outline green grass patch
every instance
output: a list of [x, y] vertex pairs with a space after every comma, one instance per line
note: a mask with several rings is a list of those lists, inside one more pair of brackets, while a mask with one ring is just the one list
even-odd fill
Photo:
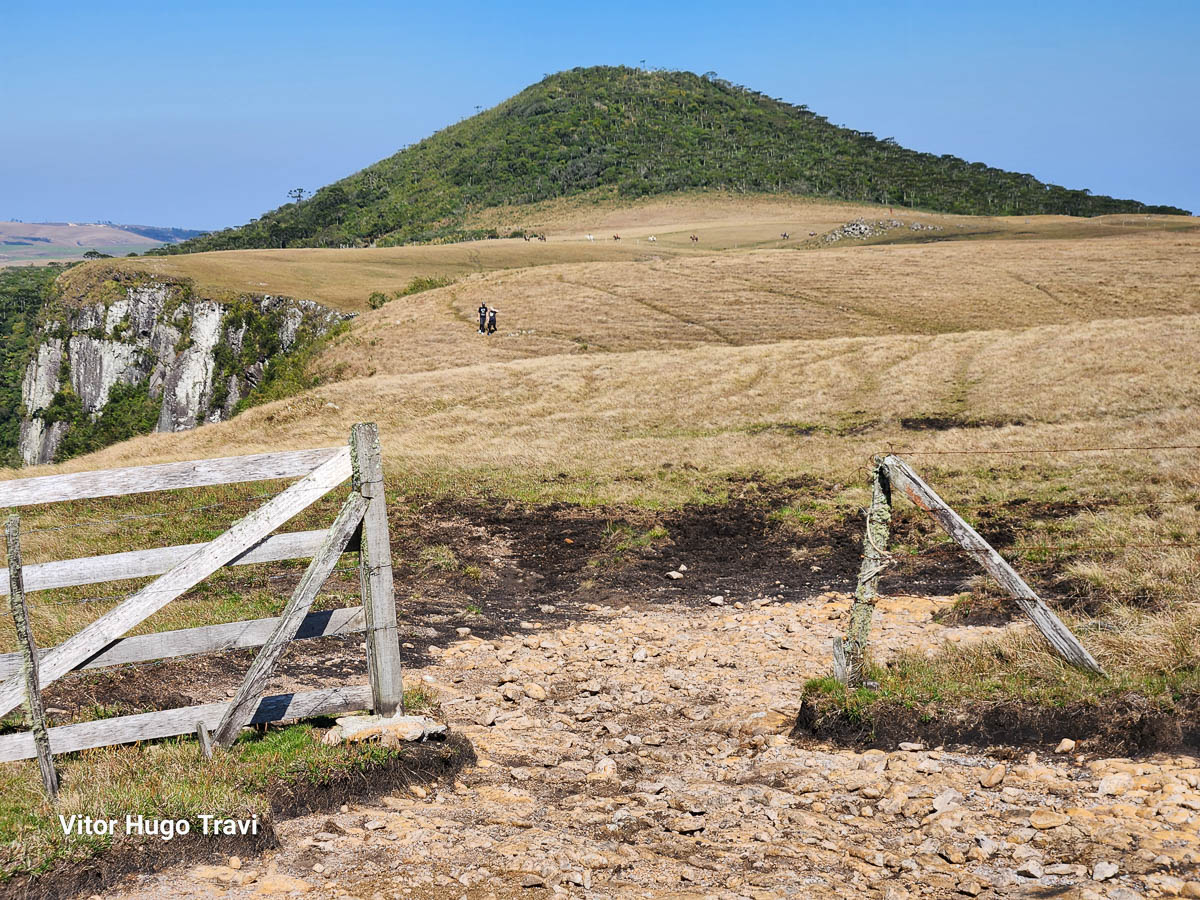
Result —
[[602, 531], [604, 543], [603, 550], [589, 561], [592, 567], [619, 566], [627, 562], [630, 557], [636, 555], [642, 550], [664, 542], [669, 539], [669, 531], [659, 523], [647, 528], [639, 528], [627, 523], [609, 520]]
[[1108, 679], [1069, 666], [1046, 649], [1037, 648], [1038, 636], [1022, 634], [961, 649], [947, 649], [930, 658], [913, 653], [901, 654], [884, 666], [871, 665], [865, 680], [873, 686], [850, 690], [829, 676], [811, 680], [804, 686], [807, 695], [819, 696], [857, 720], [867, 718], [874, 708], [894, 702], [911, 708], [948, 707], [967, 702], [1018, 701], [1041, 706], [1063, 706], [1074, 703], [1099, 704], [1113, 698], [1134, 694], [1166, 706], [1184, 697], [1200, 693], [1200, 665], [1140, 669], [1107, 662]]
[[105, 748], [56, 758], [62, 786], [57, 810], [43, 799], [35, 761], [0, 765], [0, 883], [19, 875], [43, 873], [61, 863], [83, 860], [108, 849], [115, 841], [111, 836], [64, 834], [57, 815], [75, 815], [118, 820], [118, 841], [123, 836], [126, 815], [189, 821], [193, 834], [201, 832], [201, 815], [269, 821], [272, 793], [283, 786], [321, 785], [344, 774], [367, 771], [397, 758], [405, 751], [368, 743], [342, 744], [332, 747], [320, 744], [312, 724], [298, 724], [264, 733], [245, 733], [228, 752], [219, 752], [208, 762], [200, 757], [197, 742], [188, 738], [124, 747]]

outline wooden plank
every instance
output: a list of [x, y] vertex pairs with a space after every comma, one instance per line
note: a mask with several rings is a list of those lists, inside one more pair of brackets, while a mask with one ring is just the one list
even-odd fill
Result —
[[885, 460], [892, 485], [902, 490], [916, 505], [930, 513], [936, 522], [979, 563], [1013, 598], [1059, 655], [1072, 664], [1102, 675], [1103, 669], [1062, 622], [999, 554], [899, 457], [890, 454]]
[[196, 732], [201, 754], [206, 759], [211, 759], [213, 755], [213, 746], [209, 730], [203, 721], [198, 721], [196, 725]]
[[0, 508], [13, 507], [168, 490], [296, 477], [308, 474], [337, 455], [343, 448], [335, 447], [182, 462], [0, 481]]
[[31, 728], [31, 736], [37, 758], [46, 796], [52, 805], [57, 799], [59, 784], [51, 753], [40, 689], [39, 674], [39, 660], [27, 613], [23, 586], [20, 547], [20, 517], [14, 514], [6, 522], [5, 535], [10, 587], [10, 606], [21, 651], [26, 690], [26, 702]]
[[352, 492], [346, 500], [328, 533], [278, 619], [276, 626], [256, 656], [235, 696], [213, 735], [215, 745], [229, 747], [249, 720], [259, 697], [263, 692], [276, 662], [286, 646], [295, 636], [317, 595], [361, 522], [369, 501], [357, 492]]
[[[24, 566], [25, 590], [29, 592], [136, 578], [162, 574], [203, 547], [205, 543], [195, 543], [28, 565]], [[237, 566], [285, 560], [310, 558], [324, 539], [327, 528], [270, 536], [230, 561], [226, 566]], [[0, 568], [0, 595], [7, 595], [7, 571]], [[357, 544], [353, 543], [346, 549], [357, 550]]]
[[886, 467], [881, 459], [875, 458], [872, 464], [872, 500], [868, 510], [864, 533], [862, 558], [855, 595], [852, 604], [845, 648], [847, 683], [855, 687], [862, 683], [865, 670], [869, 634], [878, 596], [877, 588], [879, 576], [887, 564], [887, 549], [890, 533], [891, 507], [890, 486]]
[[[223, 716], [229, 703], [223, 701], [202, 705], [53, 727], [49, 731], [51, 750], [57, 755], [105, 746], [195, 733], [200, 722], [212, 730]], [[368, 709], [371, 703], [371, 691], [368, 685], [353, 685], [295, 694], [285, 694], [261, 698], [250, 722], [255, 724], [339, 714]], [[27, 732], [0, 736], [0, 762], [32, 758], [34, 754], [32, 736]]]
[[[116, 640], [103, 650], [80, 665], [75, 669], [92, 669], [211, 652], [259, 647], [264, 643], [279, 622], [277, 616], [260, 619], [147, 634]], [[362, 606], [353, 607], [309, 613], [304, 619], [294, 639], [302, 639], [358, 633], [366, 629]], [[21, 656], [18, 652], [0, 655], [0, 679], [8, 678], [21, 670]], [[53, 648], [39, 649], [40, 658], [49, 653]]]
[[[260, 540], [342, 482], [352, 473], [348, 451], [344, 450], [250, 514], [187, 559], [55, 648], [42, 659], [43, 686], [49, 684], [87, 660], [181, 594]], [[0, 716], [7, 714], [20, 702], [21, 687], [19, 678], [11, 678], [0, 685]]]
[[835, 636], [832, 640], [833, 668], [833, 676], [839, 683], [848, 684], [850, 679], [843, 638], [840, 636]]
[[367, 633], [366, 650], [369, 678], [374, 697], [373, 708], [377, 714], [389, 716], [403, 708], [403, 690], [391, 556], [381, 452], [377, 426], [373, 423], [360, 423], [353, 426], [350, 441], [354, 472], [353, 485], [370, 503], [364, 515], [360, 548], [360, 580]]

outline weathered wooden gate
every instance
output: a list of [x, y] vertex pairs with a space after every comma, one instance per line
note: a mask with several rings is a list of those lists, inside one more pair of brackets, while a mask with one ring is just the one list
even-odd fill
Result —
[[[24, 611], [24, 592], [160, 575], [57, 647], [0, 655], [0, 716], [70, 671], [238, 648], [261, 647], [234, 700], [54, 727], [46, 730], [51, 754], [190, 733], [228, 747], [244, 725], [370, 709], [388, 716], [402, 708], [402, 683], [379, 435], [375, 424], [354, 425], [348, 446], [175, 463], [0, 482], [0, 508], [303, 476], [210, 542], [21, 566], [15, 527], [9, 529], [10, 569], [0, 572], [0, 594], [10, 595], [15, 615]], [[312, 560], [280, 616], [123, 638], [124, 634], [223, 566], [307, 558]], [[365, 631], [369, 684], [261, 697], [275, 661], [290, 640]], [[358, 549], [362, 606], [314, 613], [310, 606], [343, 552]], [[270, 535], [279, 527], [350, 477], [353, 488], [330, 528]], [[0, 736], [0, 762], [40, 756], [32, 731]]]

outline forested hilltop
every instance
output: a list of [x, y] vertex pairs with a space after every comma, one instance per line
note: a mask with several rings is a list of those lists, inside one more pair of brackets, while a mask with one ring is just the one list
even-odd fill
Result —
[[1042, 183], [1031, 175], [1009, 172], [947, 155], [939, 156], [905, 149], [890, 139], [833, 125], [820, 115], [716, 78], [684, 72], [651, 72], [621, 67], [593, 67], [554, 74], [495, 107], [446, 129], [300, 201], [281, 207], [244, 226], [210, 234], [154, 252], [167, 253], [240, 248], [365, 245], [484, 236], [463, 232], [462, 220], [470, 210], [500, 205], [530, 203], [610, 186], [628, 198], [688, 189], [780, 192], [909, 206], [966, 214], [1021, 214], [1058, 213], [1085, 216], [1120, 212], [1186, 213], [1176, 207], [1152, 206]]

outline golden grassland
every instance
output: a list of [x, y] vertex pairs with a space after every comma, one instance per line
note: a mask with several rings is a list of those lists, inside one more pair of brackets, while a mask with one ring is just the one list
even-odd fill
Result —
[[[756, 251], [645, 259], [640, 261], [571, 264], [473, 276], [448, 287], [404, 297], [365, 315], [323, 355], [322, 366], [348, 377], [440, 369], [476, 363], [605, 351], [684, 349], [709, 344], [740, 346], [794, 340], [985, 330], [1200, 312], [1195, 282], [1200, 266], [1200, 235], [1153, 234], [1088, 241], [971, 242], [888, 247], [841, 247], [818, 251]], [[499, 310], [500, 333], [486, 340], [473, 333], [477, 307], [483, 302]]]
[[[1062, 613], [1112, 677], [1103, 681], [1066, 668], [1029, 629], [930, 659], [905, 656], [875, 673], [882, 689], [848, 696], [848, 706], [898, 698], [907, 703], [1014, 698], [1054, 704], [1133, 691], [1158, 699], [1198, 689], [1200, 666], [1200, 475], [1195, 449], [1097, 449], [1200, 446], [1200, 239], [1195, 220], [991, 220], [938, 217], [954, 240], [915, 244], [907, 231], [861, 246], [781, 247], [776, 230], [823, 231], [880, 209], [774, 199], [682, 196], [622, 206], [611, 198], [494, 213], [492, 224], [549, 231], [551, 240], [349, 251], [255, 251], [105, 262], [193, 277], [205, 293], [273, 292], [317, 299], [361, 314], [313, 363], [329, 380], [319, 387], [189, 432], [141, 437], [53, 467], [0, 472], [6, 478], [344, 443], [355, 421], [380, 423], [391, 507], [404, 518], [429, 498], [491, 498], [653, 510], [752, 498], [762, 484], [784, 485], [767, 499], [794, 530], [821, 529], [851, 521], [868, 501], [867, 470], [872, 453], [899, 451], [971, 522], [1002, 511], [1015, 530], [1014, 566], [1049, 564], [1080, 603]], [[324, 776], [364, 763], [357, 751], [322, 747], [303, 725], [247, 738], [214, 763], [197, 766], [194, 742], [177, 740], [63, 757], [65, 810], [184, 817], [212, 809], [262, 811], [273, 779]], [[283, 485], [267, 482], [22, 509], [27, 563], [211, 539]], [[103, 846], [60, 838], [51, 808], [39, 801], [37, 768], [26, 762], [0, 771], [0, 877], [87, 856]], [[225, 569], [138, 626], [141, 633], [278, 614], [284, 599], [269, 577], [295, 575], [302, 562]], [[144, 581], [32, 593], [29, 610], [39, 645], [60, 643]], [[452, 276], [456, 282], [365, 311], [370, 290], [395, 291], [416, 276]], [[321, 609], [353, 604], [358, 579], [340, 570], [317, 602]], [[927, 530], [900, 527], [894, 554], [927, 554], [943, 539]], [[286, 530], [322, 527], [335, 512], [344, 487], [288, 523]], [[482, 301], [500, 309], [500, 332], [488, 339], [475, 333], [475, 309]], [[594, 220], [624, 236], [620, 243], [583, 240]], [[996, 589], [980, 576], [966, 602], [986, 599]], [[898, 526], [921, 520], [902, 500], [895, 505]], [[11, 624], [3, 625], [0, 650], [16, 646]]]
[[[547, 244], [513, 243], [517, 255], [547, 252], [542, 265], [508, 269], [496, 261], [492, 271], [436, 269], [487, 248], [506, 254], [505, 242], [367, 251], [260, 251], [145, 260], [240, 290], [253, 271], [278, 272], [348, 298], [368, 288], [364, 260], [401, 271], [422, 253], [436, 267], [420, 273], [459, 275], [454, 285], [401, 298], [363, 315], [325, 350], [317, 366], [340, 380], [193, 432], [147, 436], [44, 470], [0, 473], [0, 478], [341, 443], [356, 420], [379, 422], [389, 477], [397, 498], [486, 494], [523, 500], [659, 507], [724, 501], [741, 473], [776, 481], [807, 474], [824, 486], [820, 499], [793, 497], [819, 526], [866, 503], [865, 469], [872, 452], [901, 450], [968, 519], [990, 506], [1024, 500], [1071, 505], [1071, 515], [1020, 524], [1024, 544], [1088, 549], [1061, 553], [1063, 576], [1090, 593], [1097, 611], [1155, 672], [1196, 663], [1175, 637], [1200, 604], [1199, 521], [1200, 479], [1190, 450], [1041, 453], [958, 452], [1200, 445], [1200, 239], [1191, 220], [1039, 220], [1002, 223], [1024, 240], [988, 240], [981, 234], [997, 220], [973, 221], [974, 240], [804, 249], [726, 250], [591, 244], [553, 235]], [[692, 228], [775, 229], [776, 217], [851, 218], [845, 205], [750, 200], [742, 208], [686, 197], [618, 209], [596, 204], [605, 221], [685, 234]], [[30, 536], [30, 562], [198, 539], [236, 515], [226, 509], [160, 528], [45, 531]], [[199, 595], [183, 599], [146, 624], [152, 630], [262, 614], [273, 599], [237, 589], [236, 570], [215, 582], [224, 604]], [[161, 497], [27, 511], [27, 528], [48, 528], [126, 508], [184, 511], [185, 501]], [[57, 640], [104, 606], [34, 612], [38, 633]], [[501, 309], [501, 333], [485, 339], [474, 332], [474, 308], [482, 301]], [[525, 212], [567, 229], [590, 213], [576, 206]], [[1175, 649], [1153, 660], [1142, 649], [1156, 640]]]
[[414, 245], [394, 248], [254, 250], [108, 260], [82, 266], [64, 275], [64, 283], [86, 282], [91, 272], [109, 268], [191, 278], [199, 294], [219, 299], [246, 293], [273, 293], [316, 300], [345, 311], [366, 311], [368, 297], [374, 290], [392, 294], [417, 277], [463, 277], [504, 270], [589, 262], [638, 261], [651, 264], [718, 251], [813, 248], [812, 234], [820, 235], [854, 218], [885, 219], [939, 226], [936, 232], [899, 229], [861, 243], [866, 245], [1010, 238], [1030, 240], [1128, 236], [1145, 233], [1193, 235], [1200, 233], [1200, 218], [1160, 216], [1109, 216], [1083, 220], [1063, 216], [1009, 217], [970, 217], [787, 196], [689, 192], [628, 202], [607, 192], [519, 207], [502, 207], [476, 212], [465, 227], [494, 228], [502, 234], [523, 230], [547, 234], [547, 242], [510, 238], [443, 245]]

